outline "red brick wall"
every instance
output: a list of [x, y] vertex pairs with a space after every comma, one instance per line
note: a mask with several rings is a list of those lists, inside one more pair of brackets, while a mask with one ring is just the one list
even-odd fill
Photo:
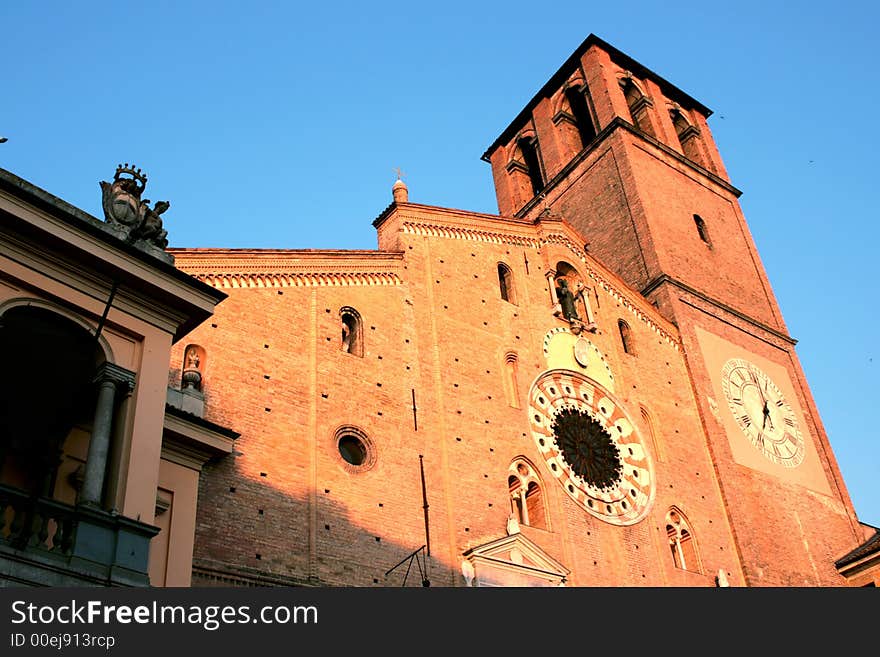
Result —
[[[589, 516], [563, 492], [544, 464], [529, 431], [527, 400], [529, 386], [545, 367], [542, 344], [547, 331], [564, 323], [552, 315], [545, 265], [563, 259], [587, 273], [577, 254], [562, 246], [522, 246], [474, 239], [402, 234], [404, 284], [393, 287], [298, 287], [231, 290], [212, 320], [187, 339], [206, 348], [209, 361], [204, 383], [209, 419], [240, 431], [235, 455], [206, 468], [202, 476], [195, 562], [233, 572], [289, 576], [297, 581], [360, 585], [400, 583], [383, 573], [424, 541], [418, 454], [424, 455], [435, 584], [462, 583], [457, 573], [463, 551], [502, 536], [509, 511], [506, 470], [514, 458], [525, 455], [541, 473], [549, 511], [550, 531], [525, 527], [523, 533], [572, 570], [569, 582], [582, 585], [659, 585], [685, 583], [709, 586], [719, 567], [737, 574], [734, 550], [682, 354], [609, 291], [600, 289], [595, 314], [600, 329], [589, 337], [605, 355], [617, 381], [616, 394], [643, 433], [640, 404], [650, 410], [664, 458], [654, 455], [657, 497], [648, 517], [634, 527], [620, 528]], [[672, 504], [685, 511], [694, 529], [705, 568], [702, 575], [675, 571], [665, 542], [664, 515]], [[355, 475], [343, 469], [332, 439], [337, 425], [355, 424], [366, 432], [376, 449], [375, 468]], [[363, 359], [340, 352], [337, 310], [344, 304], [359, 309], [366, 327]], [[511, 350], [518, 355], [520, 409], [509, 406], [502, 385], [503, 356]], [[499, 298], [497, 262], [507, 262], [513, 273], [517, 306]], [[620, 317], [630, 324], [639, 355], [624, 354], [616, 327]], [[632, 297], [641, 314], [654, 317], [654, 326], [665, 324], [647, 303]], [[434, 211], [420, 221], [443, 226], [442, 212]], [[418, 431], [413, 426], [411, 389], [416, 389]], [[186, 270], [186, 253], [177, 255], [178, 266]], [[494, 230], [503, 236], [505, 223], [497, 220]], [[183, 345], [178, 345], [174, 358], [180, 360]]]

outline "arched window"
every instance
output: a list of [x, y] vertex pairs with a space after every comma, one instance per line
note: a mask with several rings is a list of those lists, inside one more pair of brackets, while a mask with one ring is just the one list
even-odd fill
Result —
[[677, 107], [670, 110], [670, 115], [680, 144], [684, 155], [694, 162], [702, 166], [704, 164], [702, 156], [700, 152], [698, 143], [699, 131], [691, 123], [685, 115], [682, 109]]
[[700, 238], [705, 244], [711, 248], [712, 244], [709, 237], [707, 228], [704, 220], [698, 215], [694, 213], [693, 217], [698, 234]]
[[636, 355], [636, 350], [630, 326], [622, 319], [618, 319], [618, 326], [622, 345], [625, 352], [632, 355]]
[[514, 304], [516, 303], [515, 294], [513, 283], [512, 271], [505, 263], [498, 263], [497, 267], [499, 283], [500, 295], [502, 299]]
[[574, 86], [570, 86], [565, 91], [565, 96], [567, 100], [579, 134], [581, 139], [582, 147], [586, 147], [596, 138], [597, 134], [586, 97], [586, 87], [578, 88]]
[[524, 506], [523, 499], [521, 492], [521, 483], [518, 477], [511, 474], [508, 478], [508, 486], [511, 502], [511, 513], [520, 525], [527, 524], [526, 506]]
[[354, 308], [346, 306], [340, 309], [341, 329], [341, 349], [343, 352], [362, 357], [364, 352], [363, 339], [363, 327], [361, 318], [359, 314]]
[[522, 156], [522, 159], [527, 171], [533, 194], [536, 195], [544, 188], [544, 183], [540, 165], [537, 143], [537, 139], [532, 137], [518, 139], [517, 145]]
[[546, 509], [542, 491], [541, 481], [533, 467], [524, 458], [518, 458], [510, 465], [508, 473], [508, 488], [511, 501], [511, 512], [513, 516], [520, 524], [542, 529], [548, 529]]
[[525, 497], [527, 514], [533, 526], [544, 529], [546, 528], [545, 523], [544, 505], [541, 488], [535, 481], [530, 481], [526, 488]]
[[515, 353], [510, 352], [505, 355], [503, 370], [504, 374], [504, 387], [508, 402], [511, 407], [520, 408], [518, 389], [518, 358]]
[[625, 77], [620, 82], [630, 114], [633, 125], [642, 131], [654, 137], [655, 135], [648, 113], [648, 111], [652, 104], [650, 100], [641, 90], [631, 77]]
[[673, 507], [668, 512], [666, 518], [666, 531], [674, 566], [679, 569], [699, 573], [701, 572], [696, 545], [693, 532], [687, 520], [679, 510]]

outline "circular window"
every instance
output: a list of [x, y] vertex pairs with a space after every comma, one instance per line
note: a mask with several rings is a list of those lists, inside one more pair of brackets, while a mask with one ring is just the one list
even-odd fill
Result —
[[620, 481], [622, 468], [619, 449], [614, 443], [611, 437], [601, 424], [594, 419], [584, 410], [569, 407], [561, 410], [555, 416], [552, 430], [567, 465], [588, 484], [602, 490], [610, 489]]
[[350, 472], [360, 472], [373, 466], [375, 458], [372, 443], [362, 430], [353, 426], [342, 426], [335, 433], [335, 445], [343, 467]]
[[365, 446], [357, 436], [349, 435], [344, 435], [339, 439], [338, 444], [339, 453], [346, 462], [355, 466], [360, 466], [365, 463], [367, 455], [367, 451]]
[[541, 375], [533, 385], [528, 399], [543, 397], [546, 403], [542, 405], [532, 403], [530, 413], [532, 436], [550, 471], [571, 499], [592, 515], [611, 524], [622, 526], [635, 524], [645, 517], [653, 501], [655, 493], [651, 461], [642, 443], [640, 434], [619, 401], [596, 382], [580, 374], [566, 370], [550, 370]]

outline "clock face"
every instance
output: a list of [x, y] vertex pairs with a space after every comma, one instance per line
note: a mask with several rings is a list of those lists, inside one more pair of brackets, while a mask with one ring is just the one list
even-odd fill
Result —
[[554, 475], [568, 495], [589, 513], [607, 522], [618, 525], [631, 525], [642, 519], [647, 512], [654, 495], [652, 471], [648, 455], [642, 444], [639, 433], [619, 403], [602, 387], [580, 375], [566, 370], [551, 370], [540, 377], [531, 389], [529, 413], [533, 438], [550, 472]]
[[588, 367], [591, 351], [595, 349], [589, 341], [581, 337], [576, 340], [574, 346], [574, 355], [577, 362], [583, 367]]
[[722, 388], [731, 412], [739, 427], [751, 444], [769, 460], [788, 468], [798, 467], [803, 460], [805, 452], [804, 442], [795, 413], [779, 388], [765, 372], [746, 359], [732, 358], [726, 362], [722, 369]]

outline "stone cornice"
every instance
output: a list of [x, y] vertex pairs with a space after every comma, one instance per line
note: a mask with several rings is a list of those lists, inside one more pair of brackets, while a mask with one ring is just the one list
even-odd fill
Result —
[[326, 286], [391, 286], [401, 284], [402, 253], [375, 251], [311, 250], [259, 250], [193, 249], [189, 250], [174, 250], [176, 264], [182, 271], [217, 288], [272, 288]]
[[[677, 279], [666, 274], [661, 274], [647, 284], [641, 293], [646, 297], [664, 284], [671, 285], [689, 294], [715, 309], [719, 309], [771, 335], [780, 340], [793, 346], [798, 343], [795, 339], [785, 333], [771, 327], [700, 291]], [[685, 303], [704, 312], [708, 312], [705, 308], [701, 308], [693, 303], [683, 299]]]
[[223, 427], [186, 414], [167, 406], [163, 424], [162, 458], [195, 470], [200, 470], [208, 460], [232, 453], [234, 441], [239, 434]]
[[425, 236], [459, 239], [470, 241], [518, 246], [535, 249], [539, 248], [539, 242], [536, 238], [525, 235], [517, 235], [507, 231], [492, 230], [484, 228], [471, 228], [463, 226], [456, 226], [438, 222], [422, 221], [411, 219], [404, 219], [402, 229], [403, 233]]

